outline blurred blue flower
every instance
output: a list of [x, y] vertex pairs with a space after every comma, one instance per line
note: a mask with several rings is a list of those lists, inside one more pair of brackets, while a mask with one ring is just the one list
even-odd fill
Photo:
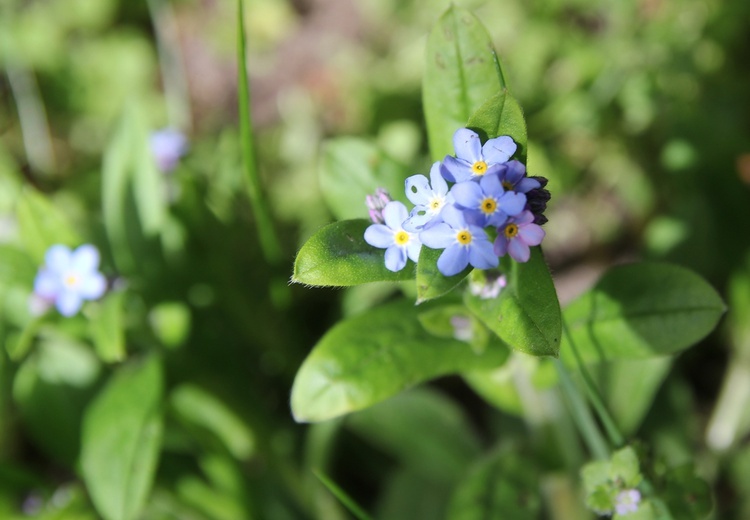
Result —
[[531, 190], [542, 187], [538, 180], [526, 176], [526, 168], [524, 164], [516, 160], [512, 160], [502, 165], [498, 170], [498, 175], [502, 183], [503, 188], [507, 191], [512, 190], [521, 193], [527, 193]]
[[184, 134], [176, 130], [168, 128], [153, 132], [150, 137], [150, 144], [153, 156], [160, 171], [167, 173], [175, 169], [179, 161], [187, 152], [189, 147], [187, 138]]
[[99, 252], [94, 246], [86, 244], [79, 247], [74, 251], [63, 245], [50, 246], [45, 255], [45, 263], [40, 269], [35, 279], [34, 286], [34, 293], [49, 303], [53, 303], [61, 314], [68, 317], [75, 315], [81, 307], [84, 300], [92, 300], [100, 298], [104, 294], [106, 287], [106, 279], [98, 270], [100, 259]]
[[404, 204], [398, 201], [391, 201], [385, 207], [382, 212], [385, 225], [381, 224], [370, 225], [365, 231], [364, 238], [367, 243], [375, 247], [385, 249], [385, 265], [388, 270], [395, 272], [400, 271], [407, 264], [407, 257], [417, 263], [422, 245], [417, 235], [403, 229], [403, 222], [408, 218], [408, 213]]
[[490, 225], [498, 227], [503, 224], [509, 216], [516, 216], [522, 212], [526, 204], [526, 198], [524, 194], [511, 191], [505, 191], [498, 176], [494, 174], [488, 174], [480, 178], [479, 182], [462, 182], [454, 185], [451, 190], [459, 209], [464, 209], [467, 220], [482, 227]]
[[423, 244], [434, 249], [445, 249], [438, 259], [437, 264], [438, 269], [444, 276], [451, 276], [459, 273], [470, 264], [476, 268], [485, 269], [498, 266], [499, 261], [485, 232], [481, 227], [468, 223], [460, 210], [454, 206], [447, 206], [443, 211], [442, 215], [443, 221], [422, 231], [419, 236]]
[[498, 257], [502, 257], [507, 253], [515, 260], [519, 262], [527, 262], [530, 257], [530, 246], [535, 246], [541, 243], [545, 235], [544, 230], [538, 225], [534, 223], [534, 216], [531, 211], [526, 210], [517, 217], [511, 218], [502, 226], [498, 228], [498, 234], [494, 244], [494, 252]]
[[405, 189], [407, 198], [415, 205], [408, 218], [403, 225], [404, 229], [411, 232], [418, 232], [428, 225], [439, 222], [439, 216], [443, 208], [454, 200], [449, 191], [448, 185], [441, 173], [441, 162], [435, 162], [431, 168], [429, 181], [425, 175], [414, 175], [405, 180]]
[[488, 173], [498, 172], [502, 164], [506, 162], [515, 153], [517, 146], [510, 136], [502, 136], [488, 140], [483, 146], [477, 133], [463, 127], [454, 133], [453, 141], [456, 157], [446, 156], [443, 162], [443, 176], [448, 180], [454, 182], [462, 182], [478, 178]]

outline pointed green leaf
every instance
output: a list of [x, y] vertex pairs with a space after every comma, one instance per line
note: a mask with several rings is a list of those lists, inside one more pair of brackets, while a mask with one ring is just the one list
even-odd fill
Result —
[[153, 357], [123, 366], [114, 375], [104, 389], [88, 407], [83, 421], [81, 463], [82, 476], [95, 506], [105, 520], [130, 520], [137, 518], [146, 501], [152, 485], [161, 442], [162, 424], [161, 408], [162, 390], [162, 369], [158, 358]]
[[384, 256], [385, 250], [373, 247], [364, 241], [364, 232], [372, 222], [362, 219], [335, 222], [322, 228], [305, 243], [297, 254], [292, 282], [316, 286], [348, 286], [377, 281], [398, 281], [412, 279], [414, 275], [414, 265], [410, 260], [401, 271], [395, 272], [389, 271], [385, 266]]
[[389, 158], [375, 145], [363, 139], [347, 137], [330, 140], [324, 144], [319, 169], [319, 179], [324, 198], [335, 217], [340, 220], [361, 218], [367, 215], [366, 196], [373, 193], [377, 187], [385, 188], [394, 200], [405, 200], [404, 187], [405, 180], [411, 173], [407, 167]]
[[124, 293], [120, 291], [113, 291], [106, 295], [103, 300], [93, 306], [89, 306], [90, 313], [89, 318], [90, 333], [97, 353], [100, 359], [107, 363], [122, 361], [126, 356], [123, 308]]
[[421, 303], [441, 296], [449, 292], [457, 286], [473, 269], [470, 265], [460, 273], [449, 277], [444, 276], [438, 269], [437, 265], [437, 261], [444, 250], [432, 249], [423, 245], [421, 250], [417, 267], [417, 285], [418, 299], [417, 303]]
[[519, 148], [513, 156], [526, 165], [527, 147], [527, 130], [522, 108], [506, 88], [489, 99], [470, 117], [466, 126], [478, 132], [482, 140], [491, 139], [500, 136], [511, 136]]
[[49, 247], [55, 244], [62, 244], [71, 247], [78, 247], [82, 242], [81, 237], [76, 233], [65, 215], [45, 197], [31, 188], [22, 191], [16, 210], [19, 228], [19, 235], [26, 249], [35, 262], [42, 265], [45, 253]]
[[433, 160], [442, 160], [445, 155], [453, 154], [452, 136], [457, 129], [464, 127], [471, 116], [490, 98], [501, 91], [505, 86], [500, 67], [489, 35], [479, 20], [467, 10], [452, 6], [442, 16], [430, 34], [427, 44], [426, 66], [423, 81], [423, 101], [431, 154]]
[[408, 302], [402, 301], [385, 305], [340, 322], [325, 334], [304, 362], [297, 374], [292, 390], [292, 411], [297, 421], [316, 422], [368, 407], [418, 383], [441, 375], [497, 365], [505, 359], [505, 353], [500, 349], [489, 348], [481, 354], [477, 354], [465, 343], [452, 339], [433, 337], [419, 324], [417, 308]]
[[571, 338], [566, 334], [562, 360], [571, 363], [576, 363], [570, 346], [575, 346], [584, 362], [595, 362], [611, 359], [628, 359], [661, 356], [678, 352], [701, 340], [714, 328], [725, 309], [725, 305], [715, 290], [697, 274], [679, 266], [660, 263], [640, 263], [614, 267], [607, 272], [594, 287], [566, 308], [565, 315]]
[[559, 351], [562, 324], [559, 304], [550, 273], [539, 247], [532, 247], [529, 262], [519, 263], [505, 257], [501, 263], [501, 267], [507, 274], [507, 285], [495, 299], [483, 299], [467, 291], [463, 297], [468, 308], [476, 315], [512, 349], [538, 356], [557, 356]]

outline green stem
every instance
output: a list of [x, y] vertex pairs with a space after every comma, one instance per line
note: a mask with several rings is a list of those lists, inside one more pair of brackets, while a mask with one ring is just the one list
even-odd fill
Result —
[[610, 452], [607, 442], [601, 433], [584, 399], [562, 363], [559, 359], [554, 359], [553, 362], [559, 375], [561, 388], [568, 402], [573, 419], [592, 454], [598, 459], [608, 459]]
[[611, 415], [607, 409], [604, 401], [586, 367], [577, 349], [574, 339], [570, 333], [565, 320], [563, 318], [562, 323], [564, 334], [567, 336], [579, 370], [582, 376], [587, 395], [601, 422], [604, 427], [611, 442], [615, 448], [622, 447], [625, 443], [624, 437], [620, 431]]
[[271, 215], [262, 193], [255, 153], [251, 121], [250, 104], [250, 93], [246, 62], [246, 44], [243, 0], [238, 0], [238, 96], [240, 133], [243, 168], [247, 181], [249, 195], [258, 231], [261, 247], [266, 260], [270, 263], [275, 264], [281, 260], [281, 247], [273, 228]]

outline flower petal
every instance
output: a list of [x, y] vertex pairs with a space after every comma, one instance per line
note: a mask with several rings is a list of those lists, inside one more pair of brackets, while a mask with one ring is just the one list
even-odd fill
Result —
[[456, 242], [456, 233], [447, 223], [441, 223], [422, 230], [419, 235], [419, 239], [422, 244], [434, 249], [443, 249]]
[[410, 259], [416, 263], [418, 260], [422, 245], [418, 238], [416, 237], [410, 240], [406, 247], [407, 250], [407, 254]]
[[448, 193], [448, 185], [441, 172], [441, 162], [437, 161], [432, 166], [430, 172], [430, 179], [432, 191], [437, 194], [444, 195]]
[[410, 202], [416, 205], [427, 205], [429, 202], [431, 193], [430, 182], [425, 175], [418, 174], [408, 177], [405, 182], [405, 189], [406, 195]]
[[459, 273], [467, 267], [469, 261], [468, 258], [469, 257], [468, 248], [457, 243], [454, 243], [445, 249], [438, 259], [437, 264], [438, 269], [444, 276], [452, 276]]
[[76, 314], [79, 310], [83, 301], [81, 297], [77, 292], [64, 290], [57, 296], [55, 304], [58, 310], [63, 316], [70, 317]]
[[530, 257], [530, 251], [529, 246], [520, 239], [517, 236], [509, 240], [508, 251], [509, 255], [515, 260], [522, 263], [528, 261]]
[[526, 210], [512, 220], [519, 225], [532, 223], [535, 217], [531, 211]]
[[463, 212], [453, 205], [445, 207], [441, 213], [441, 216], [445, 222], [451, 227], [457, 230], [466, 227], [467, 224]]
[[482, 148], [482, 153], [486, 162], [491, 163], [504, 163], [515, 153], [517, 146], [513, 140], [513, 139], [508, 136], [501, 136], [487, 141]]
[[403, 229], [411, 233], [421, 231], [425, 226], [435, 215], [430, 214], [425, 208], [424, 206], [417, 206], [412, 211], [409, 217], [402, 224]]
[[364, 238], [367, 243], [377, 248], [386, 248], [391, 246], [394, 242], [394, 231], [382, 224], [374, 224], [365, 229]]
[[490, 195], [496, 197], [501, 196], [505, 191], [501, 183], [500, 178], [497, 174], [486, 174], [479, 180], [479, 184], [485, 195]]
[[446, 156], [441, 167], [441, 173], [445, 179], [451, 182], [462, 182], [471, 179], [472, 176], [471, 167], [466, 161], [463, 161], [452, 156]]
[[57, 244], [50, 247], [45, 254], [45, 263], [48, 268], [54, 272], [61, 273], [68, 270], [69, 266], [70, 266], [72, 253], [68, 247], [60, 244]]
[[482, 159], [482, 146], [478, 135], [474, 132], [466, 128], [460, 128], [454, 134], [453, 139], [453, 143], [456, 157], [464, 160], [471, 164]]
[[60, 290], [61, 288], [61, 283], [60, 275], [48, 269], [43, 268], [38, 273], [34, 282], [34, 293], [43, 298], [48, 299], [54, 299]]
[[504, 194], [498, 201], [498, 208], [509, 216], [515, 216], [520, 214], [524, 210], [527, 200], [526, 194], [509, 191]]
[[494, 254], [493, 247], [491, 243], [487, 240], [478, 240], [473, 241], [469, 249], [469, 263], [476, 268], [483, 269], [493, 268], [498, 266], [499, 262], [498, 256]]
[[541, 244], [541, 243], [545, 236], [545, 232], [538, 224], [527, 224], [519, 227], [518, 235], [528, 246], [535, 246]]
[[84, 299], [93, 300], [100, 298], [105, 292], [107, 283], [105, 277], [101, 274], [97, 272], [88, 275], [83, 279], [79, 288], [79, 293]]
[[535, 179], [529, 178], [527, 177], [522, 179], [514, 186], [514, 190], [521, 193], [527, 193], [532, 190], [541, 187], [541, 184]]
[[461, 206], [468, 209], [477, 209], [479, 206], [483, 197], [483, 193], [480, 185], [475, 182], [463, 182], [456, 184], [450, 189], [456, 203]]
[[504, 164], [504, 168], [501, 175], [502, 179], [508, 182], [514, 186], [523, 178], [526, 172], [526, 169], [522, 162], [516, 160], [512, 160]]
[[398, 201], [391, 201], [383, 208], [383, 217], [386, 225], [394, 231], [401, 229], [403, 222], [407, 219], [409, 215], [405, 205]]
[[84, 244], [76, 249], [71, 256], [71, 266], [76, 272], [83, 273], [91, 272], [97, 270], [100, 262], [100, 255], [98, 249], [92, 245], [88, 244]]
[[395, 272], [400, 271], [406, 265], [407, 255], [406, 248], [394, 244], [386, 249], [385, 254], [385, 265], [388, 270]]
[[495, 240], [493, 245], [493, 249], [496, 256], [501, 257], [505, 255], [507, 251], [508, 243], [508, 239], [502, 234], [504, 228], [499, 228], [498, 235]]

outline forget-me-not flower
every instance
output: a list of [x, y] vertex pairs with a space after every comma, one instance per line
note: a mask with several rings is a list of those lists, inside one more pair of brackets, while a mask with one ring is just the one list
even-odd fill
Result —
[[372, 224], [365, 230], [364, 238], [367, 243], [375, 247], [385, 249], [385, 265], [388, 270], [395, 272], [400, 271], [407, 264], [407, 257], [416, 262], [418, 261], [421, 244], [417, 234], [404, 230], [403, 223], [408, 218], [408, 212], [404, 204], [398, 201], [391, 201], [385, 207], [382, 212], [384, 224]]
[[460, 183], [469, 180], [473, 180], [489, 173], [497, 172], [501, 165], [509, 160], [518, 147], [510, 136], [502, 136], [488, 140], [483, 146], [477, 133], [465, 128], [461, 128], [454, 133], [453, 140], [456, 157], [446, 156], [443, 162], [443, 175], [447, 180]]
[[498, 176], [494, 174], [483, 175], [479, 182], [464, 182], [456, 184], [452, 187], [451, 192], [459, 209], [464, 209], [468, 220], [483, 227], [488, 226], [500, 226], [507, 220], [508, 216], [516, 216], [522, 212], [526, 204], [526, 198], [524, 194], [511, 191], [505, 191]]
[[411, 176], [405, 180], [405, 190], [407, 198], [415, 205], [408, 218], [403, 225], [404, 229], [411, 232], [421, 231], [427, 225], [438, 222], [440, 213], [444, 207], [452, 202], [453, 198], [449, 191], [448, 185], [441, 173], [441, 162], [435, 162], [432, 166], [430, 172], [430, 180], [422, 174]]
[[498, 257], [502, 257], [507, 253], [515, 260], [519, 262], [527, 262], [530, 257], [530, 246], [535, 246], [541, 243], [545, 235], [544, 230], [538, 225], [534, 223], [534, 216], [531, 211], [525, 210], [517, 217], [511, 218], [502, 226], [498, 228], [498, 234], [494, 244], [494, 252]]
[[183, 133], [176, 130], [168, 128], [153, 132], [150, 137], [150, 145], [156, 164], [160, 171], [167, 173], [175, 169], [179, 161], [188, 152], [188, 141], [186, 137]]
[[437, 264], [438, 269], [444, 276], [452, 276], [459, 273], [466, 268], [469, 264], [476, 268], [484, 269], [497, 267], [499, 262], [498, 257], [494, 254], [492, 245], [483, 228], [467, 222], [462, 212], [454, 206], [447, 206], [442, 213], [443, 221], [422, 231], [419, 236], [423, 244], [434, 249], [445, 249], [438, 259]]
[[34, 292], [40, 297], [49, 302], [54, 304], [61, 314], [67, 317], [75, 315], [81, 307], [84, 300], [94, 300], [99, 298], [104, 294], [106, 287], [106, 279], [98, 270], [100, 259], [98, 250], [90, 244], [83, 245], [72, 251], [66, 246], [57, 244], [50, 247], [45, 254], [45, 263], [39, 271], [34, 281]]
[[511, 190], [521, 193], [527, 193], [532, 190], [541, 187], [540, 181], [526, 176], [526, 168], [524, 164], [516, 160], [505, 162], [498, 170], [498, 175], [501, 181], [503, 187], [506, 191]]

